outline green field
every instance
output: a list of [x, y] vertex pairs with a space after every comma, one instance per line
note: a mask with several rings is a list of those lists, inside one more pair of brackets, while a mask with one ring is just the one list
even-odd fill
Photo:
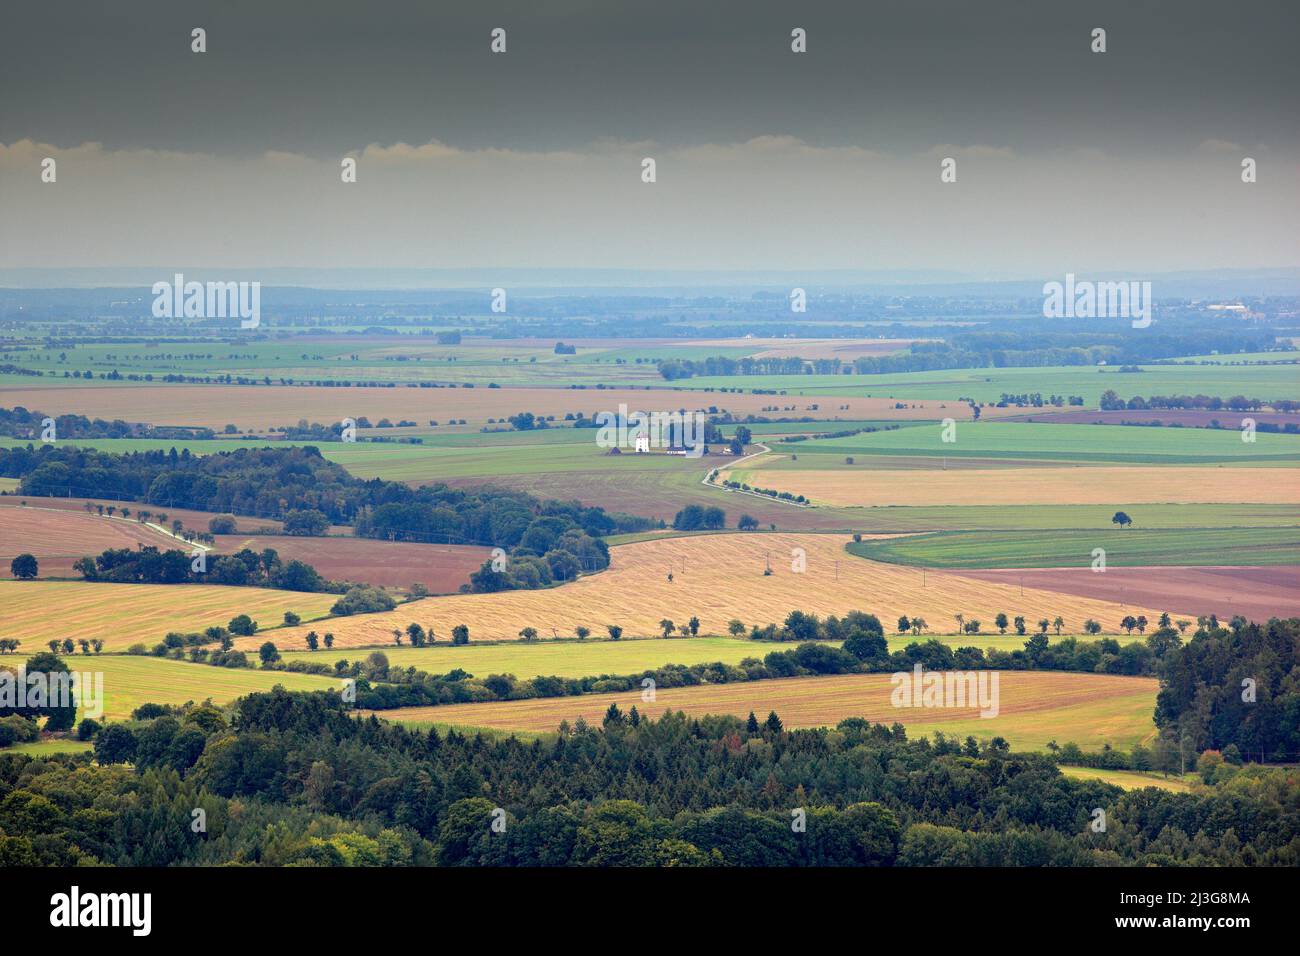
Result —
[[870, 375], [796, 375], [699, 377], [673, 382], [674, 387], [696, 390], [703, 389], [778, 390], [789, 395], [886, 397], [902, 400], [954, 400], [960, 398], [995, 404], [1003, 394], [1040, 393], [1082, 397], [1086, 408], [1097, 408], [1102, 393], [1110, 388], [1126, 399], [1136, 395], [1204, 394], [1225, 397], [1240, 395], [1261, 399], [1300, 398], [1300, 368], [1294, 365], [1144, 365], [1141, 373], [1121, 373], [1117, 367], [1061, 366], [944, 370]]
[[16, 744], [0, 750], [0, 754], [25, 754], [32, 757], [46, 757], [61, 754], [71, 754], [84, 753], [93, 749], [93, 741], [79, 741], [73, 738], [57, 738], [51, 737], [28, 743]]
[[1188, 775], [1188, 779], [1183, 779], [1176, 776], [1164, 776], [1160, 774], [1135, 771], [1113, 770], [1072, 766], [1059, 766], [1060, 771], [1068, 777], [1085, 780], [1096, 780], [1117, 786], [1125, 790], [1141, 789], [1147, 787], [1151, 787], [1172, 792], [1190, 792], [1192, 787], [1189, 779], [1195, 779], [1195, 775]]
[[[311, 661], [332, 666], [337, 660], [362, 661], [374, 650], [383, 651], [391, 666], [412, 667], [427, 673], [446, 673], [458, 667], [480, 678], [504, 672], [523, 679], [540, 676], [577, 677], [633, 674], [671, 664], [687, 665], [718, 662], [737, 664], [745, 658], [762, 658], [772, 652], [792, 649], [795, 644], [723, 637], [699, 637], [686, 639], [662, 639], [513, 642], [457, 646], [447, 644], [421, 648], [387, 646], [310, 651], [279, 648], [284, 661]], [[892, 652], [914, 643], [932, 638], [955, 647], [967, 645], [1009, 651], [1024, 649], [1026, 637], [985, 633], [977, 635], [926, 635], [919, 637], [889, 633], [887, 639]], [[891, 622], [885, 621], [886, 631], [892, 631]]]
[[[62, 658], [72, 672], [102, 675], [104, 717], [114, 720], [127, 719], [133, 710], [146, 703], [179, 705], [191, 701], [198, 703], [210, 698], [217, 704], [224, 704], [250, 693], [269, 690], [278, 684], [290, 690], [338, 689], [341, 685], [337, 679], [301, 673], [224, 668], [147, 656], [105, 655], [67, 655]], [[17, 667], [25, 658], [21, 655], [6, 655], [4, 662]], [[78, 710], [78, 719], [94, 715]]]
[[774, 467], [816, 468], [818, 456], [831, 456], [840, 464], [848, 456], [901, 456], [1169, 464], [1279, 462], [1300, 462], [1300, 435], [1258, 433], [1254, 443], [1243, 442], [1236, 430], [1154, 428], [1131, 426], [1106, 426], [1104, 431], [1090, 424], [1007, 423], [992, 422], [956, 423], [953, 442], [944, 442], [945, 429], [939, 423], [823, 440], [773, 445], [773, 451], [799, 455], [797, 463], [784, 459], [773, 463]]
[[1211, 534], [1199, 529], [1125, 529], [1115, 527], [1086, 530], [1021, 531], [946, 531], [901, 538], [866, 540], [846, 546], [851, 554], [888, 563], [949, 569], [1063, 567], [1089, 567], [1095, 547], [1104, 549], [1108, 566], [1187, 566], [1231, 564], [1246, 566], [1264, 566], [1300, 563], [1300, 528], [1252, 528], [1218, 529]]

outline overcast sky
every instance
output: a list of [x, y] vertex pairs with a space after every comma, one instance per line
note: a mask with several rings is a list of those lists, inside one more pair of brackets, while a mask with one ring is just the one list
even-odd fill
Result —
[[[1300, 265], [1299, 4], [1287, 2], [894, 2], [528, 0], [524, 2], [174, 2], [47, 2], [6, 8], [0, 36], [0, 267], [85, 266], [732, 269], [940, 269], [996, 276]], [[358, 159], [358, 183], [339, 182], [343, 156]], [[507, 29], [507, 53], [488, 51], [492, 27]], [[206, 27], [208, 52], [190, 52], [190, 30]], [[957, 160], [957, 183], [940, 184], [940, 160]], [[1241, 183], [1242, 158], [1258, 161], [1258, 183]], [[807, 54], [789, 51], [794, 27], [807, 29]], [[1090, 52], [1092, 28], [1106, 28], [1107, 53]], [[656, 158], [658, 182], [641, 183], [642, 158]], [[57, 183], [41, 183], [41, 160], [57, 160]]]

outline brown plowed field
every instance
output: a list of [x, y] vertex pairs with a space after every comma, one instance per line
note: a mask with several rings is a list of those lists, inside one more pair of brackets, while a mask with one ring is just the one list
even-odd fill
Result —
[[276, 550], [282, 560], [298, 560], [308, 563], [329, 580], [354, 582], [404, 589], [415, 583], [422, 584], [435, 594], [454, 594], [463, 583], [468, 583], [470, 573], [479, 569], [491, 556], [491, 549], [486, 547], [384, 541], [352, 537], [320, 537], [223, 535], [217, 537], [216, 551], [226, 554], [246, 547], [258, 552], [268, 548]]
[[134, 548], [138, 545], [152, 545], [164, 550], [168, 547], [185, 547], [181, 542], [139, 523], [133, 518], [128, 520], [88, 515], [83, 510], [45, 509], [33, 506], [42, 499], [29, 499], [29, 507], [0, 507], [0, 577], [9, 578], [11, 559], [22, 553], [32, 553], [38, 560], [40, 577], [80, 577], [72, 568], [74, 562], [83, 557], [96, 555], [109, 548]]
[[[820, 398], [695, 392], [669, 389], [463, 388], [381, 388], [290, 386], [151, 386], [19, 387], [6, 388], [6, 401], [54, 415], [77, 414], [161, 425], [207, 426], [219, 429], [229, 422], [247, 430], [292, 425], [302, 419], [323, 424], [353, 418], [426, 421], [464, 418], [474, 425], [523, 411], [559, 416], [580, 410], [589, 415], [618, 409], [621, 403], [641, 412], [707, 409], [712, 406], [738, 415], [761, 414], [765, 405], [795, 405], [799, 416], [853, 420], [971, 418], [969, 406], [952, 400], [941, 414], [939, 401], [910, 402], [907, 408], [896, 410], [892, 399], [851, 397]], [[821, 405], [817, 411], [807, 409], [812, 403]]]
[[1126, 748], [1153, 735], [1152, 716], [1158, 685], [1155, 679], [1053, 672], [999, 671], [997, 716], [981, 718], [977, 707], [922, 708], [893, 706], [891, 674], [825, 676], [658, 689], [652, 702], [643, 700], [642, 691], [377, 711], [379, 717], [407, 722], [431, 722], [537, 732], [553, 731], [565, 719], [572, 725], [578, 718], [597, 726], [612, 702], [626, 714], [634, 705], [643, 716], [658, 716], [667, 710], [683, 711], [689, 715], [730, 714], [743, 718], [752, 711], [761, 719], [774, 710], [787, 728], [833, 725], [848, 717], [861, 717], [874, 723], [903, 723], [911, 736], [934, 732], [987, 739], [1000, 734], [1018, 748], [1042, 748], [1048, 740], [1078, 743], [1086, 749], [1099, 749], [1105, 743]]
[[1023, 577], [1026, 587], [1072, 595], [1103, 599], [1124, 604], [1165, 607], [1171, 612], [1191, 616], [1217, 614], [1224, 621], [1236, 613], [1260, 622], [1274, 616], [1289, 617], [1300, 616], [1300, 565], [1265, 567], [1111, 567], [1104, 573], [1093, 573], [1089, 568], [1002, 570], [963, 570], [962, 576], [1000, 583], [1015, 584]]

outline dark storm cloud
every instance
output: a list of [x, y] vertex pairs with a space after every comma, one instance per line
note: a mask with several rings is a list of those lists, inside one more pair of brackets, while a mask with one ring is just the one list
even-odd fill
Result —
[[[1290, 148], [1297, 142], [1297, 4], [1290, 2], [968, 2], [789, 2], [526, 0], [522, 2], [337, 2], [178, 2], [171, 0], [90, 3], [50, 1], [7, 5], [0, 30], [0, 144], [29, 139], [65, 147], [100, 141], [109, 149], [151, 148], [252, 155], [271, 149], [331, 156], [372, 143], [441, 141], [462, 148], [569, 149], [604, 138], [682, 145], [741, 141], [767, 134], [791, 135], [812, 143], [908, 152], [944, 143], [1005, 145], [1021, 149], [1102, 147], [1150, 154], [1216, 140]], [[496, 25], [508, 29], [508, 55], [488, 53], [488, 33]], [[795, 25], [808, 29], [809, 54], [791, 56], [788, 35]], [[1108, 54], [1089, 53], [1088, 32], [1097, 25], [1108, 30]], [[196, 25], [208, 30], [209, 53], [189, 52], [189, 30]]]

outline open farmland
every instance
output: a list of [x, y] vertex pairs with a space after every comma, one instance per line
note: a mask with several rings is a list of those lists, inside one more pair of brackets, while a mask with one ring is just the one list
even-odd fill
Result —
[[[988, 628], [998, 611], [1032, 620], [1063, 615], [1067, 631], [1079, 629], [1087, 617], [1099, 620], [1107, 632], [1115, 632], [1126, 610], [1110, 602], [1017, 588], [859, 559], [843, 550], [849, 538], [843, 535], [738, 533], [648, 540], [611, 548], [611, 566], [607, 570], [555, 588], [427, 598], [388, 612], [331, 620], [327, 629], [335, 634], [337, 648], [392, 644], [392, 630], [417, 622], [446, 640], [455, 625], [467, 624], [473, 640], [514, 640], [525, 627], [535, 627], [542, 636], [571, 635], [579, 624], [596, 631], [611, 623], [623, 627], [630, 637], [657, 634], [661, 618], [684, 624], [692, 615], [700, 617], [702, 634], [723, 634], [733, 617], [748, 625], [782, 621], [791, 609], [838, 616], [855, 609], [870, 611], [888, 623], [902, 615], [922, 615], [937, 633], [956, 629], [954, 613], [982, 619]], [[273, 638], [281, 648], [301, 648], [307, 629], [322, 631], [320, 625], [279, 630]], [[235, 642], [245, 649], [257, 647], [259, 637]], [[1163, 608], [1140, 609], [1152, 620]], [[792, 570], [798, 560], [806, 561], [806, 572]]]
[[31, 581], [0, 581], [0, 635], [22, 639], [24, 652], [41, 648], [51, 639], [102, 639], [106, 651], [121, 651], [138, 642], [151, 646], [170, 632], [197, 632], [211, 626], [224, 626], [238, 614], [247, 613], [264, 628], [282, 623], [284, 611], [293, 611], [306, 620], [325, 615], [338, 596], [258, 588], [211, 585], [157, 585], [35, 580]]
[[475, 427], [525, 411], [562, 418], [566, 413], [582, 411], [589, 417], [603, 411], [617, 412], [622, 403], [631, 411], [721, 410], [740, 416], [750, 414], [782, 417], [762, 410], [775, 404], [794, 408], [785, 416], [833, 419], [970, 419], [969, 407], [951, 400], [945, 409], [932, 402], [895, 410], [893, 401], [882, 398], [845, 398], [828, 401], [736, 393], [704, 395], [659, 387], [587, 389], [523, 387], [477, 388], [370, 388], [352, 387], [200, 385], [86, 385], [27, 385], [5, 388], [5, 403], [36, 409], [51, 415], [76, 414], [160, 425], [205, 426], [220, 430], [227, 424], [258, 431], [295, 424], [300, 420], [327, 424], [349, 418], [412, 420], [423, 426], [430, 420], [464, 419]]
[[135, 548], [139, 546], [153, 546], [163, 549], [183, 546], [181, 541], [133, 519], [103, 517], [80, 511], [42, 508], [43, 499], [32, 499], [28, 507], [0, 508], [0, 576], [10, 577], [10, 563], [17, 554], [31, 553], [38, 559], [40, 577], [80, 577], [73, 569], [74, 562], [83, 557], [92, 556], [111, 548]]
[[906, 475], [862, 465], [843, 465], [838, 468], [802, 471], [746, 466], [722, 477], [759, 487], [804, 495], [814, 503], [841, 507], [916, 506], [951, 504], [1015, 505], [1058, 504], [1133, 506], [1154, 503], [1187, 504], [1197, 503], [1300, 504], [1300, 468], [1274, 468], [1262, 473], [1260, 469], [1228, 466], [1086, 466], [974, 469], [968, 468], [940, 469], [936, 461], [931, 470], [909, 470]]
[[1099, 750], [1105, 743], [1122, 750], [1151, 739], [1155, 733], [1152, 715], [1158, 685], [1155, 679], [1027, 671], [999, 672], [998, 714], [982, 719], [977, 708], [900, 708], [891, 704], [891, 676], [882, 674], [827, 676], [657, 689], [654, 702], [643, 701], [640, 690], [580, 696], [400, 709], [376, 712], [383, 718], [410, 723], [434, 722], [529, 731], [553, 731], [562, 721], [598, 724], [611, 703], [626, 713], [634, 705], [643, 716], [657, 716], [671, 709], [692, 715], [731, 714], [744, 719], [751, 710], [761, 718], [774, 710], [787, 728], [832, 725], [852, 716], [883, 724], [902, 723], [913, 737], [940, 732], [950, 736], [1003, 737], [1016, 749], [1044, 749], [1049, 741], [1074, 742], [1086, 750]]
[[260, 553], [264, 549], [274, 549], [283, 561], [296, 560], [308, 563], [329, 580], [355, 582], [395, 588], [406, 588], [415, 583], [422, 584], [434, 594], [452, 593], [468, 582], [470, 573], [479, 569], [491, 556], [491, 548], [474, 546], [399, 542], [351, 537], [246, 536], [217, 535], [216, 552], [227, 553], [247, 548]]
[[[342, 686], [338, 680], [314, 675], [247, 668], [232, 669], [144, 656], [100, 654], [88, 656], [77, 654], [63, 657], [72, 672], [103, 674], [103, 697], [104, 717], [113, 720], [127, 720], [133, 710], [145, 703], [180, 705], [190, 701], [197, 703], [210, 699], [217, 704], [226, 704], [246, 694], [267, 691], [278, 685], [290, 690], [338, 690]], [[22, 657], [6, 657], [1, 663], [21, 663]]]

